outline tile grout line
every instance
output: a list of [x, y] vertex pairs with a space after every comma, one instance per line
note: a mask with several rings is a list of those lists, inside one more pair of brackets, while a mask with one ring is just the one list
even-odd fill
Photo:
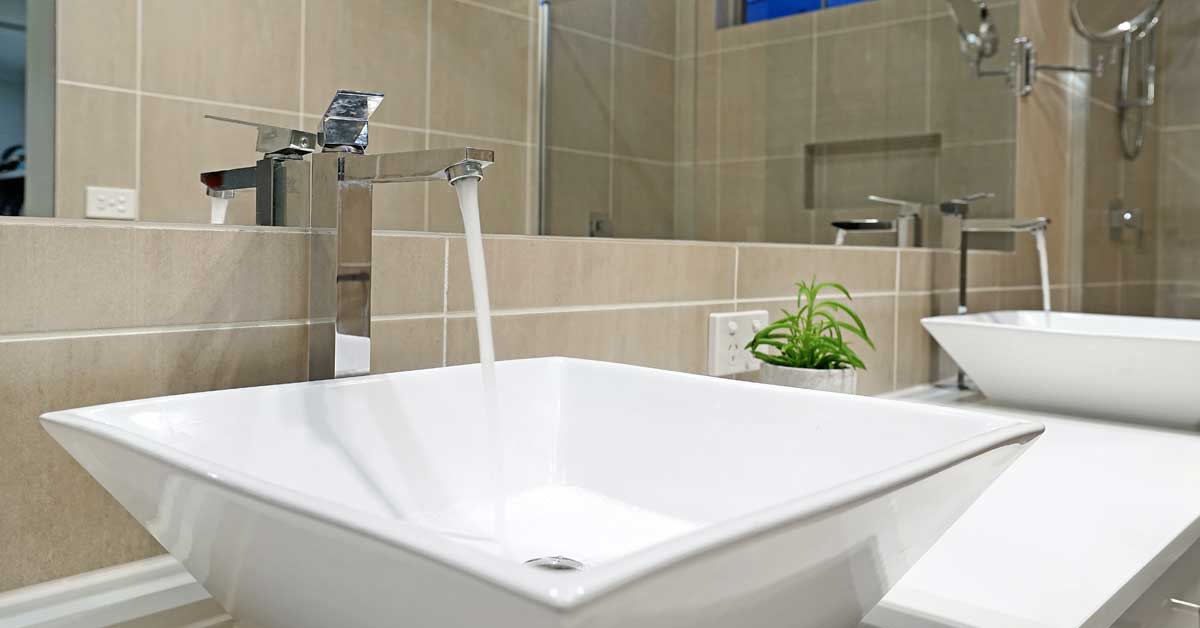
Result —
[[733, 246], [734, 252], [733, 283], [733, 297], [735, 308], [736, 310], [740, 304], [739, 285], [740, 259], [740, 246]]
[[[615, 217], [615, 196], [616, 190], [615, 181], [616, 123], [617, 108], [615, 99], [617, 70], [616, 47], [609, 45], [609, 108], [608, 115], [609, 119], [608, 198], [608, 217], [610, 229], [616, 232]], [[610, 6], [610, 34], [615, 35], [616, 27], [616, 2], [612, 2]]]
[[308, 319], [281, 319], [280, 320], [248, 321], [217, 323], [202, 323], [167, 325], [156, 325], [94, 329], [84, 329], [42, 332], [25, 332], [0, 334], [0, 345], [11, 343], [70, 340], [93, 338], [136, 336], [234, 330], [276, 328], [308, 325], [315, 321]]
[[[129, 94], [193, 104], [238, 109], [254, 112], [285, 116], [301, 115], [305, 118], [320, 119], [320, 115], [290, 110], [273, 108], [241, 103], [217, 101], [206, 99], [118, 87], [109, 85], [63, 79], [59, 79], [56, 84]], [[473, 139], [521, 147], [530, 147], [527, 142], [504, 138], [483, 136], [442, 129], [430, 128], [430, 129], [380, 122], [372, 122], [372, 126], [420, 134], [425, 132], [459, 138]]]
[[649, 158], [622, 155], [618, 154], [580, 149], [562, 146], [556, 146], [550, 145], [548, 150], [571, 154], [601, 158], [607, 158], [644, 164], [666, 167], [672, 167], [680, 164], [687, 165], [693, 162], [680, 162], [660, 160]]
[[571, 27], [554, 24], [552, 27], [561, 31], [610, 45], [627, 49], [674, 62], [680, 60], [675, 55], [643, 47], [616, 39], [614, 29], [612, 37], [605, 37], [592, 33]]

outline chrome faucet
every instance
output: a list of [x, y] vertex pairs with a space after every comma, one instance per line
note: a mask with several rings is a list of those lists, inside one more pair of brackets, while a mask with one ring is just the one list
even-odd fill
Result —
[[837, 220], [831, 223], [837, 230], [835, 245], [844, 245], [849, 231], [863, 231], [891, 233], [897, 233], [897, 246], [902, 248], [919, 246], [919, 223], [922, 204], [918, 202], [899, 200], [870, 194], [867, 200], [897, 207], [897, 216], [895, 220], [875, 219], [877, 218]]
[[922, 203], [883, 197], [875, 195], [869, 195], [868, 200], [879, 203], [895, 206], [897, 210], [896, 228], [897, 234], [897, 247], [911, 247], [920, 246], [920, 214], [922, 207]]
[[[971, 233], [1036, 233], [1045, 231], [1050, 223], [1049, 219], [1042, 217], [1030, 219], [1020, 218], [1006, 218], [994, 219], [984, 218], [974, 219], [968, 218], [970, 206], [973, 202], [994, 197], [995, 193], [978, 193], [944, 202], [940, 208], [943, 215], [960, 217], [959, 298], [957, 313], [961, 315], [967, 313], [969, 235]], [[957, 376], [957, 384], [960, 389], [966, 390], [965, 374], [960, 367]]]
[[[368, 155], [369, 119], [382, 101], [383, 93], [339, 90], [322, 118], [318, 134], [234, 121], [259, 127], [258, 149], [265, 154], [256, 167], [206, 173], [200, 175], [210, 195], [223, 195], [237, 189], [254, 188], [259, 192], [257, 216], [261, 225], [307, 225], [313, 229], [310, 260], [308, 378], [314, 380], [369, 374], [370, 367], [373, 188], [375, 184], [443, 180], [453, 185], [466, 178], [482, 179], [483, 170], [494, 163], [494, 151], [463, 147]], [[278, 190], [282, 185], [287, 191], [283, 196], [272, 194], [266, 202], [261, 195], [264, 189]], [[278, 169], [264, 167], [263, 162], [282, 162], [282, 168]], [[328, 237], [333, 238], [333, 259], [329, 259]]]

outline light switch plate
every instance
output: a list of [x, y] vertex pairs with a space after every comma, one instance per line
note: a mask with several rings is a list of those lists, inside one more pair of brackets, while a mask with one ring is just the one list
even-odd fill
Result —
[[761, 364], [745, 347], [753, 338], [756, 333], [768, 324], [768, 311], [758, 311], [710, 314], [709, 327], [708, 375], [721, 376], [758, 370]]
[[120, 220], [136, 220], [138, 216], [137, 192], [132, 189], [88, 186], [86, 190], [87, 195], [85, 217], [90, 218]]

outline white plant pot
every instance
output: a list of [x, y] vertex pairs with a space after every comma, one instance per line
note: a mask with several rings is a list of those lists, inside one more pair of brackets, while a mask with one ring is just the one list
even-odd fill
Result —
[[851, 368], [830, 370], [822, 369], [809, 369], [785, 367], [768, 364], [763, 364], [760, 371], [760, 382], [768, 384], [849, 394], [855, 394], [857, 387], [857, 371]]

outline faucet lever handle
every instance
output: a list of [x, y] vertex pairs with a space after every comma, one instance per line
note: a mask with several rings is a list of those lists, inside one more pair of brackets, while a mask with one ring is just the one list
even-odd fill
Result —
[[314, 151], [317, 145], [317, 138], [315, 134], [288, 128], [275, 126], [220, 116], [205, 114], [204, 118], [224, 122], [257, 128], [258, 132], [256, 146], [256, 150], [267, 155], [275, 155], [290, 158], [299, 158]]
[[898, 208], [901, 215], [915, 215], [919, 213], [923, 205], [921, 202], [903, 200], [874, 195], [869, 195], [868, 200], [879, 203], [896, 206]]
[[348, 90], [338, 90], [322, 118], [319, 139], [326, 152], [343, 152], [364, 153], [368, 145], [368, 120], [381, 103], [384, 97], [383, 93]]

